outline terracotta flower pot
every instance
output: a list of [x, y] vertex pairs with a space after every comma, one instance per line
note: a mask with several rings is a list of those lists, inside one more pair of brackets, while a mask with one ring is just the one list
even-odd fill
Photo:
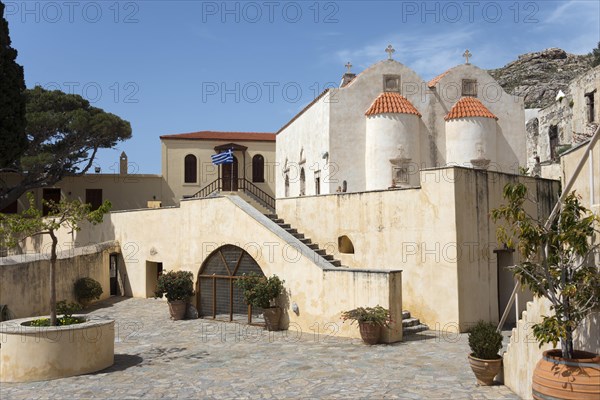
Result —
[[281, 309], [278, 307], [267, 308], [263, 309], [263, 315], [265, 320], [267, 331], [277, 331], [280, 329]]
[[175, 300], [177, 301], [172, 301], [168, 302], [171, 318], [171, 319], [176, 320], [180, 320], [184, 319], [186, 312], [187, 306], [187, 302], [182, 300]]
[[477, 380], [478, 384], [485, 386], [489, 386], [494, 384], [494, 378], [500, 371], [502, 364], [502, 358], [492, 360], [480, 359], [469, 355], [468, 357], [471, 368]]
[[381, 331], [381, 326], [374, 324], [365, 323], [359, 322], [359, 328], [362, 340], [367, 344], [372, 345], [376, 344], [379, 342]]
[[544, 351], [542, 359], [537, 364], [533, 374], [532, 396], [536, 399], [559, 399], [596, 400], [600, 399], [600, 356], [595, 354], [581, 351], [575, 351], [573, 360], [562, 358], [562, 352], [558, 349]]

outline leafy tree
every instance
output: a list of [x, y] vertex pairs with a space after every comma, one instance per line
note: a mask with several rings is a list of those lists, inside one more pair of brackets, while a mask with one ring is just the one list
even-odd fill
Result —
[[596, 67], [596, 66], [600, 65], [600, 42], [598, 42], [598, 45], [595, 49], [594, 48], [590, 54], [592, 57], [592, 67]]
[[49, 235], [52, 241], [50, 263], [50, 303], [51, 315], [50, 322], [53, 326], [57, 325], [56, 292], [56, 268], [58, 239], [56, 233], [61, 227], [74, 232], [79, 231], [81, 222], [87, 221], [94, 225], [102, 222], [104, 214], [110, 210], [112, 204], [106, 200], [97, 210], [91, 211], [90, 204], [82, 204], [79, 200], [69, 201], [62, 200], [58, 203], [42, 201], [50, 210], [48, 216], [44, 217], [42, 211], [36, 207], [33, 194], [28, 192], [29, 208], [20, 214], [8, 215], [0, 214], [0, 237], [5, 238], [7, 247], [13, 247], [26, 238], [44, 235]]
[[594, 253], [600, 247], [593, 242], [600, 232], [596, 228], [600, 219], [580, 204], [580, 198], [573, 192], [568, 194], [562, 204], [557, 220], [545, 224], [533, 218], [526, 212], [527, 190], [525, 184], [507, 184], [504, 189], [504, 197], [509, 203], [492, 211], [492, 219], [504, 223], [498, 228], [497, 235], [499, 241], [513, 248], [513, 239], [518, 239], [517, 247], [524, 261], [514, 267], [513, 272], [522, 284], [528, 287], [535, 295], [546, 297], [550, 302], [554, 315], [544, 316], [542, 322], [533, 326], [533, 332], [540, 345], [552, 342], [554, 347], [560, 341], [563, 358], [573, 358], [573, 332], [590, 311], [600, 304], [600, 272], [594, 262]]
[[0, 168], [10, 166], [26, 147], [27, 143], [25, 132], [25, 99], [24, 95], [25, 87], [23, 67], [16, 63], [17, 51], [11, 47], [8, 24], [4, 16], [5, 5], [0, 1], [0, 150]]
[[84, 174], [91, 167], [98, 149], [114, 147], [118, 141], [126, 140], [132, 136], [130, 123], [113, 114], [106, 112], [99, 108], [92, 107], [88, 101], [79, 95], [69, 94], [56, 90], [51, 91], [38, 87], [24, 91], [27, 104], [27, 123], [26, 130], [28, 138], [27, 148], [12, 163], [14, 167], [1, 169], [0, 172], [14, 172], [20, 175], [21, 180], [17, 185], [0, 187], [0, 209], [6, 207], [30, 189], [53, 185], [67, 176]]

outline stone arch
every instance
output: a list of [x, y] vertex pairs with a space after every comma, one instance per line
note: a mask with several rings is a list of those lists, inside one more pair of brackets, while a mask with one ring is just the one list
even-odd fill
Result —
[[231, 321], [243, 321], [247, 318], [248, 324], [257, 319], [262, 310], [250, 307], [244, 303], [242, 290], [236, 287], [235, 282], [245, 274], [253, 273], [260, 276], [264, 276], [262, 269], [250, 254], [240, 247], [233, 245], [224, 245], [212, 252], [204, 261], [199, 271], [197, 285], [197, 304], [199, 315], [203, 318]]

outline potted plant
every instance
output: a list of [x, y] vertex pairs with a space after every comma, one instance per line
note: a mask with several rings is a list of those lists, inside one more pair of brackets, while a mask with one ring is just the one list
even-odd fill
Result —
[[184, 318], [186, 313], [187, 303], [190, 297], [194, 294], [193, 287], [193, 276], [191, 272], [187, 271], [170, 271], [161, 275], [158, 280], [157, 290], [155, 292], [155, 297], [161, 297], [165, 295], [168, 301], [171, 318], [174, 320], [180, 320]]
[[541, 322], [532, 326], [533, 334], [541, 346], [549, 342], [555, 347], [560, 342], [560, 349], [545, 351], [533, 374], [533, 398], [577, 398], [584, 389], [591, 398], [600, 398], [600, 357], [595, 354], [575, 350], [573, 346], [573, 332], [579, 325], [600, 303], [600, 275], [594, 261], [594, 253], [598, 248], [592, 239], [600, 233], [597, 228], [600, 219], [580, 204], [580, 198], [573, 192], [566, 195], [555, 220], [552, 215], [544, 225], [526, 212], [527, 188], [521, 183], [507, 185], [504, 189], [504, 196], [508, 203], [492, 211], [494, 221], [501, 220], [504, 224], [498, 228], [498, 240], [512, 247], [513, 238], [518, 239], [518, 249], [523, 261], [514, 267], [513, 272], [522, 284], [526, 286], [537, 296], [545, 297], [551, 304], [552, 315], [544, 316]]
[[266, 327], [270, 331], [276, 331], [280, 329], [281, 309], [275, 304], [275, 300], [283, 293], [284, 289], [283, 285], [285, 281], [281, 280], [276, 274], [268, 278], [251, 273], [243, 276], [235, 282], [236, 286], [242, 289], [245, 302], [255, 308], [262, 309]]
[[342, 321], [351, 320], [351, 323], [358, 322], [361, 337], [365, 343], [372, 345], [378, 343], [381, 335], [381, 327], [389, 327], [391, 320], [389, 310], [379, 305], [372, 307], [361, 307], [348, 311], [344, 311], [342, 314]]
[[102, 288], [99, 282], [93, 279], [88, 277], [84, 277], [77, 280], [74, 285], [75, 294], [80, 304], [85, 308], [92, 300], [99, 299], [103, 292]]
[[475, 375], [478, 383], [481, 385], [488, 386], [493, 384], [495, 376], [499, 373], [502, 363], [502, 357], [498, 354], [502, 346], [503, 337], [501, 333], [497, 331], [496, 326], [489, 322], [480, 321], [468, 331], [468, 340], [471, 352], [468, 357], [471, 368]]

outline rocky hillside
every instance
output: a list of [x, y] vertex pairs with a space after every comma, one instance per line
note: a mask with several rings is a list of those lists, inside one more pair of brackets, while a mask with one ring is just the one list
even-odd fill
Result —
[[539, 52], [529, 53], [519, 56], [517, 60], [512, 62], [501, 68], [488, 71], [500, 84], [506, 91], [512, 94], [521, 96], [525, 98], [525, 108], [542, 108], [553, 102], [559, 90], [567, 93], [568, 84], [572, 79], [591, 68], [591, 56], [570, 54], [561, 49], [551, 48]]

